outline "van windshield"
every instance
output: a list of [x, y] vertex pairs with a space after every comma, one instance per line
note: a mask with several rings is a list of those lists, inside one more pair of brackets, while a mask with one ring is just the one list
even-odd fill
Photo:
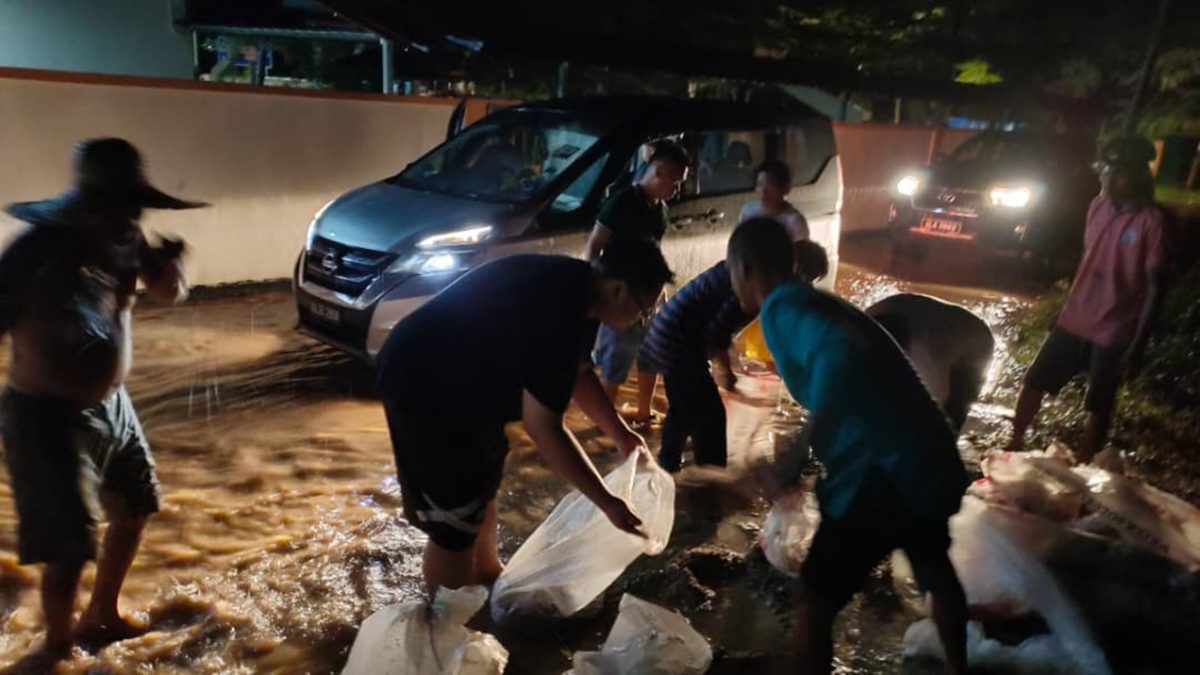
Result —
[[517, 112], [486, 119], [466, 129], [420, 160], [406, 168], [397, 178], [397, 182], [413, 188], [458, 196], [510, 203], [522, 202], [532, 197], [574, 163], [601, 138], [604, 129], [594, 122], [560, 113], [539, 113]]

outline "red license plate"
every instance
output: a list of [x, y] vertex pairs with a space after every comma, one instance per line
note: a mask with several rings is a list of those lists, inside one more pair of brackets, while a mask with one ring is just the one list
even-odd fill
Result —
[[959, 220], [939, 218], [924, 216], [914, 230], [922, 234], [951, 238], [964, 239], [969, 239], [973, 238], [973, 234], [963, 232], [963, 222]]

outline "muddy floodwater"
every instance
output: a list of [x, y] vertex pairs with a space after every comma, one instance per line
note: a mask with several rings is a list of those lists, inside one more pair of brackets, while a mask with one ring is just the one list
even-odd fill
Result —
[[[163, 510], [151, 520], [122, 596], [122, 608], [140, 615], [151, 628], [149, 634], [89, 654], [77, 648], [61, 672], [327, 673], [340, 671], [360, 620], [384, 605], [420, 597], [420, 554], [425, 538], [399, 516], [399, 497], [384, 419], [364, 367], [293, 332], [295, 315], [287, 293], [265, 292], [236, 298], [195, 301], [176, 308], [138, 307], [135, 323], [135, 366], [129, 385], [153, 447], [163, 490]], [[639, 560], [615, 586], [599, 616], [531, 634], [509, 629], [497, 632], [513, 654], [508, 673], [563, 673], [574, 650], [595, 647], [607, 632], [619, 593], [626, 590], [684, 612], [713, 643], [717, 658], [713, 672], [765, 672], [771, 659], [787, 652], [790, 623], [788, 583], [753, 548], [767, 506], [706, 485], [680, 486], [677, 528], [670, 548], [659, 558]], [[838, 671], [888, 674], [900, 670], [900, 638], [912, 619], [881, 577], [853, 604], [838, 626]], [[16, 525], [7, 473], [0, 470], [0, 664], [13, 664], [42, 639], [37, 568], [16, 565]], [[514, 426], [508, 473], [501, 490], [503, 547], [509, 556], [567, 490], [537, 459], [526, 436]], [[844, 264], [838, 290], [861, 305], [897, 290], [917, 288], [963, 302], [981, 314], [1004, 336], [1012, 317], [1028, 303], [1016, 294], [908, 284]], [[615, 465], [615, 454], [584, 418], [573, 411], [568, 420], [603, 471]], [[777, 382], [762, 376], [747, 379], [746, 410], [769, 411]], [[968, 438], [986, 438], [1009, 411], [985, 403], [972, 422]], [[95, 569], [86, 568], [81, 598], [90, 593]], [[975, 461], [979, 447], [964, 441], [964, 456]], [[996, 369], [1011, 367], [1003, 348]]]

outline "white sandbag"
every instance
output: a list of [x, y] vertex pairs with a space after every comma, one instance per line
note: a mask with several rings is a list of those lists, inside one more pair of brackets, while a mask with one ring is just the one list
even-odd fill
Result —
[[468, 629], [464, 626], [487, 601], [488, 591], [484, 586], [472, 586], [454, 590], [439, 588], [433, 603], [419, 602], [390, 605], [369, 616], [359, 628], [342, 675], [502, 675], [508, 660], [508, 652], [494, 636]]
[[1044, 453], [993, 452], [981, 463], [987, 479], [972, 486], [970, 493], [993, 503], [999, 503], [1104, 536], [1110, 536], [1170, 558], [1192, 570], [1200, 570], [1200, 511], [1185, 501], [1140, 482], [1093, 466], [1069, 467], [1065, 462], [1055, 460], [1048, 451]]
[[[1079, 670], [1060, 640], [1054, 635], [1046, 634], [1033, 636], [1016, 645], [1006, 645], [986, 637], [978, 623], [970, 622], [967, 628], [967, 659], [969, 667], [984, 672], [1017, 673], [1024, 675], [1061, 675], [1075, 673], [1082, 675], [1085, 671]], [[945, 661], [945, 654], [932, 619], [924, 619], [908, 627], [903, 638], [903, 657], [913, 659]]]
[[772, 566], [790, 576], [798, 576], [820, 522], [819, 506], [811, 489], [801, 489], [789, 492], [773, 504], [767, 515], [758, 543], [765, 556]]
[[604, 482], [613, 493], [627, 500], [642, 519], [649, 537], [645, 539], [617, 530], [594, 504], [577, 491], [569, 493], [520, 547], [495, 583], [491, 602], [491, 615], [498, 621], [515, 617], [570, 617], [591, 603], [641, 554], [658, 555], [666, 547], [674, 522], [675, 485], [671, 476], [655, 464], [643, 450], [633, 454], [619, 467], [604, 477]]
[[1058, 468], [1065, 472], [1070, 473], [1069, 465], [1056, 454], [1036, 452], [1018, 453], [1006, 452], [991, 452], [980, 464], [986, 479], [971, 486], [970, 493], [993, 503], [1000, 503], [1024, 512], [1038, 515], [1056, 522], [1066, 522], [1081, 517], [1084, 497], [1078, 486], [1065, 483], [1044, 474], [1047, 468]]
[[577, 652], [573, 659], [573, 668], [565, 675], [703, 675], [711, 665], [713, 657], [711, 649], [705, 638], [696, 631], [682, 615], [627, 594], [622, 597], [617, 618], [600, 652]]
[[[1014, 616], [1033, 611], [1043, 618], [1061, 647], [1065, 661], [1071, 666], [1056, 672], [1106, 674], [1111, 672], [1104, 653], [1098, 645], [1084, 616], [1052, 573], [1041, 560], [1044, 551], [1055, 544], [1056, 532], [1066, 529], [1044, 519], [1002, 507], [989, 506], [975, 497], [964, 497], [961, 511], [949, 520], [952, 543], [950, 555], [970, 605], [983, 605]], [[893, 558], [893, 572], [898, 590], [903, 593], [916, 589], [910, 567], [898, 551]]]

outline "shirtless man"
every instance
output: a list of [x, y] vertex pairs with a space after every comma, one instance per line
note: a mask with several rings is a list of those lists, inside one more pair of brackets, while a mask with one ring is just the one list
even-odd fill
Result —
[[[118, 614], [118, 597], [148, 517], [159, 509], [159, 490], [150, 449], [123, 383], [131, 366], [131, 311], [139, 278], [151, 299], [172, 304], [186, 297], [186, 282], [181, 261], [184, 243], [165, 239], [161, 247], [149, 246], [138, 223], [144, 208], [187, 209], [205, 205], [168, 196], [147, 184], [138, 151], [125, 140], [110, 138], [84, 141], [75, 150], [75, 186], [53, 199], [8, 205], [7, 213], [29, 224], [0, 257], [0, 331], [12, 334], [12, 356], [7, 387], [0, 397], [0, 428], [19, 521], [18, 551], [21, 564], [43, 563], [42, 604], [47, 627], [44, 654], [53, 660], [67, 655], [74, 641], [96, 646], [136, 635], [140, 631]], [[81, 570], [97, 553], [95, 538], [101, 504], [109, 520], [90, 602], [72, 631], [72, 612]]]

